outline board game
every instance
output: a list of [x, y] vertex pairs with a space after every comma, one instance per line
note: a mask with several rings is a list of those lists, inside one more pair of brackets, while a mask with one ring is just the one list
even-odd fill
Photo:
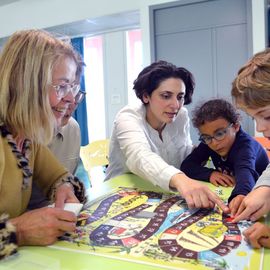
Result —
[[242, 232], [252, 224], [246, 221], [235, 224], [231, 222], [231, 218], [218, 208], [212, 209], [188, 209], [186, 202], [182, 197], [176, 194], [140, 190], [133, 188], [119, 188], [113, 192], [95, 201], [79, 214], [77, 231], [73, 234], [64, 236], [61, 241], [54, 245], [53, 248], [67, 249], [123, 260], [129, 260], [134, 262], [155, 265], [162, 268], [169, 269], [229, 269], [246, 270], [261, 269], [263, 254], [262, 250], [254, 250], [243, 239]]

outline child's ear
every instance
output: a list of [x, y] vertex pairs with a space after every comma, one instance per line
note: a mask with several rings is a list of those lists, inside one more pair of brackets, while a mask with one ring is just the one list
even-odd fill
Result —
[[234, 127], [236, 132], [238, 132], [240, 128], [240, 124], [241, 123], [237, 122], [232, 126]]

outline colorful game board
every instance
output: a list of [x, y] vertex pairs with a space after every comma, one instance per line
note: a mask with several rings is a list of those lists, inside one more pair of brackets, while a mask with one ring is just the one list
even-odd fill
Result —
[[217, 209], [188, 209], [184, 199], [179, 195], [138, 190], [133, 188], [120, 188], [120, 189], [96, 201], [80, 214], [77, 230], [73, 235], [66, 235], [61, 242], [57, 243], [53, 248], [60, 248], [75, 249], [80, 251], [107, 257], [155, 265], [163, 268], [174, 269], [229, 269], [246, 270], [261, 269], [263, 255], [262, 251], [256, 251], [250, 248], [241, 235], [242, 231], [249, 227], [250, 223], [245, 221], [237, 224], [231, 222], [231, 218]]

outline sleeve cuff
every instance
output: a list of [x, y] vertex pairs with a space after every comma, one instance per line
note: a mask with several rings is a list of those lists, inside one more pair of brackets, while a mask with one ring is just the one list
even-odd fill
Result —
[[269, 179], [261, 179], [261, 180], [260, 182], [260, 177], [253, 188], [254, 189], [264, 186], [266, 186], [270, 187], [270, 183]]
[[8, 215], [2, 214], [0, 217], [0, 260], [1, 260], [9, 256], [17, 253], [17, 246], [16, 229], [8, 220]]
[[[174, 176], [176, 174], [182, 174], [183, 172], [176, 168], [172, 166], [170, 166], [166, 168], [162, 174], [162, 177], [163, 181], [157, 184], [163, 189], [169, 191], [176, 191], [169, 186], [172, 176]], [[167, 180], [164, 180], [165, 179]]]
[[82, 182], [76, 177], [70, 174], [67, 174], [56, 182], [53, 187], [52, 190], [50, 198], [52, 202], [56, 200], [55, 199], [56, 189], [61, 185], [66, 183], [71, 184], [74, 190], [74, 193], [80, 202], [84, 204], [86, 201], [85, 188]]

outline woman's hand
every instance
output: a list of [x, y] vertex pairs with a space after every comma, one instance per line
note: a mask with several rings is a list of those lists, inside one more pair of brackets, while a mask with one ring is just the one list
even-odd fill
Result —
[[76, 227], [76, 223], [77, 219], [74, 213], [57, 208], [44, 207], [32, 211], [26, 212], [20, 216], [10, 220], [12, 224], [16, 227], [16, 233], [17, 237], [18, 245], [48, 245], [52, 244], [56, 241], [58, 237], [63, 235], [66, 232], [73, 232]]
[[218, 171], [214, 171], [210, 176], [210, 181], [213, 185], [218, 186], [233, 187], [235, 184], [235, 180], [232, 176], [222, 173]]
[[270, 187], [268, 186], [261, 186], [251, 191], [243, 200], [237, 211], [233, 220], [233, 222], [237, 222], [244, 219], [251, 219], [249, 220], [255, 221], [265, 214], [269, 212], [270, 210]]
[[66, 183], [59, 186], [56, 191], [55, 198], [55, 207], [57, 207], [63, 209], [65, 203], [79, 203], [79, 201], [75, 195], [74, 192], [72, 184]]
[[233, 217], [237, 212], [241, 204], [245, 197], [245, 195], [238, 195], [232, 199], [229, 204], [230, 212]]
[[270, 248], [270, 227], [265, 224], [259, 223], [261, 222], [257, 222], [254, 224], [249, 228], [243, 232], [244, 237], [245, 235], [245, 240], [250, 243], [250, 245], [254, 248], [259, 248], [263, 247]]
[[198, 181], [189, 178], [184, 174], [177, 174], [172, 177], [172, 178], [170, 182], [170, 186], [176, 188], [181, 195], [183, 196], [187, 203], [189, 208], [214, 208], [216, 204], [225, 212], [229, 212], [229, 209], [216, 194], [209, 189], [206, 185], [202, 184]]

